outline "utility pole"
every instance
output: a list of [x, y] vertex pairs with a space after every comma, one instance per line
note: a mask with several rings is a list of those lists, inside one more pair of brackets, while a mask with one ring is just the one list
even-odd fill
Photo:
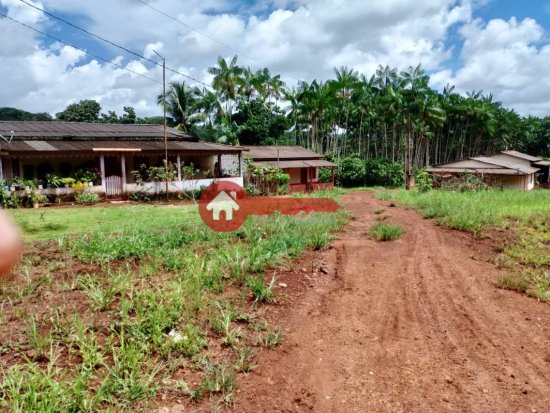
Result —
[[158, 53], [157, 51], [153, 50], [155, 54], [156, 54], [162, 59], [163, 63], [163, 112], [164, 138], [165, 160], [164, 159], [165, 167], [165, 184], [166, 200], [169, 201], [169, 191], [168, 174], [169, 170], [168, 165], [168, 151], [167, 132], [166, 109], [166, 71], [165, 58]]

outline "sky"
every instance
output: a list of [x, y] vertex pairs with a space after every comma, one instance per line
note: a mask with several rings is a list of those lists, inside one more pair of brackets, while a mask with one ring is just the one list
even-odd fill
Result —
[[[332, 77], [334, 67], [348, 66], [370, 77], [379, 65], [389, 65], [403, 70], [420, 63], [431, 76], [431, 86], [440, 90], [447, 84], [455, 85], [455, 91], [465, 94], [474, 90], [493, 94], [494, 99], [523, 115], [550, 116], [550, 0], [213, 0], [103, 0], [85, 1], [63, 0], [0, 0], [0, 12], [61, 40], [107, 60], [103, 61], [0, 16], [0, 106], [11, 106], [33, 112], [58, 113], [69, 104], [84, 99], [96, 99], [104, 111], [113, 110], [122, 115], [123, 106], [133, 106], [140, 117], [162, 115], [156, 97], [162, 90], [162, 69], [158, 66], [91, 37], [25, 4], [30, 3], [152, 60], [159, 61], [153, 50], [165, 57], [167, 66], [207, 84], [212, 80], [206, 68], [215, 65], [218, 55], [228, 59], [237, 53], [239, 65], [253, 68], [268, 67], [272, 73], [279, 73], [290, 87], [299, 81], [326, 80]], [[185, 81], [190, 85], [201, 85], [188, 78], [168, 72], [168, 81]], [[147, 4], [169, 15], [172, 19], [150, 8]]]

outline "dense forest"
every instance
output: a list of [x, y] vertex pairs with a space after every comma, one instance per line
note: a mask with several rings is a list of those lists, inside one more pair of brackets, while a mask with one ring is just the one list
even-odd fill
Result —
[[[278, 75], [274, 75], [266, 68], [256, 71], [238, 65], [236, 56], [230, 60], [218, 58], [217, 64], [208, 70], [213, 77], [211, 88], [192, 87], [183, 82], [169, 83], [166, 103], [170, 125], [190, 133], [202, 139], [232, 144], [299, 144], [337, 160], [354, 156], [363, 160], [382, 158], [414, 168], [507, 149], [514, 149], [540, 156], [548, 156], [550, 152], [550, 118], [522, 117], [493, 99], [492, 95], [476, 91], [462, 95], [455, 92], [452, 86], [446, 86], [442, 92], [429, 87], [429, 77], [420, 65], [401, 72], [394, 68], [380, 66], [372, 76], [368, 77], [345, 67], [334, 70], [334, 78], [326, 81], [300, 82], [296, 87], [288, 88]], [[124, 114], [120, 116], [113, 112], [101, 113], [101, 106], [91, 99], [70, 105], [56, 116], [56, 120], [73, 121], [140, 123], [162, 123], [162, 117], [138, 118], [132, 107], [124, 107]], [[47, 120], [52, 118], [47, 114], [32, 114], [12, 108], [0, 108], [0, 120]], [[163, 95], [155, 97], [162, 108]]]

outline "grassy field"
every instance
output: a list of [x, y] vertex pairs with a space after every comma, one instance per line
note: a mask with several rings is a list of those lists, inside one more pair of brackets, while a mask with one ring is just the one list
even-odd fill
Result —
[[103, 231], [122, 230], [134, 227], [147, 228], [165, 228], [186, 223], [191, 223], [199, 224], [200, 220], [195, 212], [196, 206], [183, 204], [178, 206], [162, 205], [135, 205], [124, 204], [120, 205], [98, 205], [94, 207], [85, 207], [26, 209], [6, 210], [22, 230], [26, 240], [39, 240], [56, 238], [65, 235]]
[[226, 405], [231, 405], [237, 376], [254, 369], [254, 358], [259, 348], [275, 346], [283, 340], [283, 331], [269, 322], [269, 307], [277, 305], [279, 296], [277, 278], [263, 276], [266, 269], [286, 267], [306, 249], [319, 250], [328, 245], [332, 237], [349, 219], [345, 212], [288, 217], [276, 215], [251, 219], [239, 230], [226, 234], [213, 232], [200, 223], [195, 207], [126, 206], [13, 211], [12, 216], [24, 229], [29, 241], [24, 259], [12, 279], [2, 281], [0, 287], [0, 410], [13, 412], [108, 411], [153, 411], [161, 400], [182, 401], [192, 410], [198, 408], [219, 411]]
[[381, 199], [406, 205], [416, 209], [426, 217], [436, 219], [442, 225], [480, 235], [494, 227], [505, 228], [511, 230], [511, 236], [502, 245], [503, 252], [497, 257], [496, 263], [507, 273], [497, 280], [497, 286], [525, 293], [542, 301], [550, 302], [550, 190], [538, 190], [529, 192], [517, 191], [498, 191], [454, 192], [439, 190], [422, 193], [400, 190], [402, 191], [381, 191], [376, 194]]

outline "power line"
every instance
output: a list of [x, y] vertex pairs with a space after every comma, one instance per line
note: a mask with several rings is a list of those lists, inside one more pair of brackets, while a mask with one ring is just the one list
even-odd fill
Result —
[[[151, 5], [143, 0], [135, 0], [138, 2], [162, 15], [197, 33], [213, 42], [214, 42], [234, 52], [238, 55], [243, 56], [248, 59], [262, 66], [266, 67], [268, 66], [246, 54], [243, 53], [231, 46], [225, 43], [220, 41], [213, 37], [207, 34], [202, 32], [186, 23], [175, 17]], [[301, 83], [301, 80], [293, 76], [289, 75], [287, 76]]]
[[159, 84], [163, 83], [154, 79], [111, 61], [74, 45], [49, 34], [38, 29], [6, 15], [0, 12], [0, 16], [1, 16], [10, 20], [25, 27], [49, 38], [78, 50], [82, 51], [88, 55], [119, 68]]
[[[161, 64], [138, 53], [118, 44], [103, 37], [87, 30], [47, 11], [30, 3], [25, 0], [18, 0], [21, 2], [53, 18], [66, 24], [91, 36], [110, 45], [120, 49], [139, 58], [147, 61], [157, 66], [162, 67]], [[167, 70], [210, 88], [210, 85], [203, 82], [188, 75], [182, 73], [172, 68], [166, 67], [166, 71]]]

